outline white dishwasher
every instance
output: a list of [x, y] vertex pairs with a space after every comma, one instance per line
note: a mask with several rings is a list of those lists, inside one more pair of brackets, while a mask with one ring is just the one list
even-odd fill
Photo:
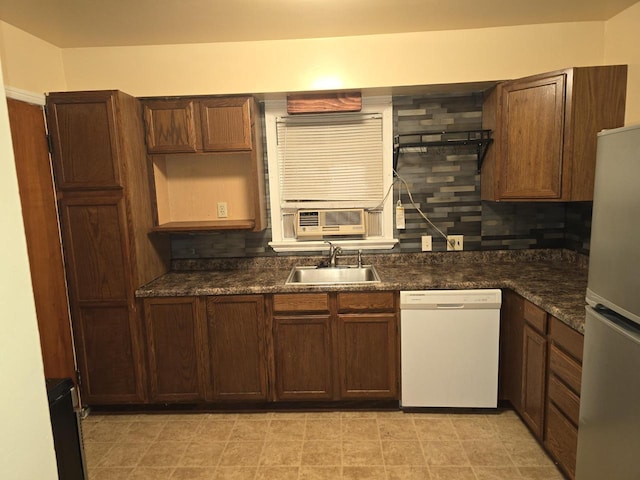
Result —
[[448, 290], [402, 291], [400, 295], [401, 321], [401, 407], [436, 407], [497, 408], [499, 341], [501, 294], [499, 289], [473, 290]]

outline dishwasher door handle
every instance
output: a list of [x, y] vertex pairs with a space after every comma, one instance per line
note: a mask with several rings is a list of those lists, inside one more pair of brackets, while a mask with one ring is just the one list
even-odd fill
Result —
[[436, 304], [436, 309], [444, 310], [449, 309], [447, 310], [460, 309], [464, 309], [466, 305], [462, 304]]

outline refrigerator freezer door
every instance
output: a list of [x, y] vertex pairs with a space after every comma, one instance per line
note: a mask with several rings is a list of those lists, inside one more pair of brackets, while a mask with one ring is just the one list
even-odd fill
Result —
[[599, 303], [640, 324], [640, 230], [640, 140], [640, 125], [609, 130], [599, 133], [598, 138], [590, 251], [587, 302], [592, 305]]
[[610, 315], [606, 316], [587, 306], [580, 411], [576, 476], [577, 480], [601, 480], [605, 479], [636, 480], [640, 478], [640, 462], [637, 457], [640, 449], [640, 374], [640, 327]]

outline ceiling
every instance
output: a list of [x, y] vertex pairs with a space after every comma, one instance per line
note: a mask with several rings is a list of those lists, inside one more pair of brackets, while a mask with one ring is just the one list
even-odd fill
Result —
[[492, 27], [529, 24], [607, 20], [639, 0], [359, 0], [0, 0], [0, 19], [61, 48], [84, 47], [226, 42], [294, 39]]

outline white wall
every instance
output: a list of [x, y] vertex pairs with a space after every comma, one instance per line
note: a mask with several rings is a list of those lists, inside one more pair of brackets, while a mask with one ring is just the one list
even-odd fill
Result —
[[2, 270], [0, 281], [0, 379], [2, 385], [0, 396], [0, 478], [10, 480], [50, 480], [58, 478], [47, 400], [39, 338], [21, 210], [4, 87], [0, 72], [0, 203], [2, 210], [0, 217], [0, 230], [3, 234], [3, 243], [0, 252], [0, 263]]
[[638, 46], [640, 42], [640, 1], [608, 21], [605, 25], [605, 39], [604, 62], [610, 64], [628, 64], [627, 97], [625, 125], [640, 124], [640, 50]]

